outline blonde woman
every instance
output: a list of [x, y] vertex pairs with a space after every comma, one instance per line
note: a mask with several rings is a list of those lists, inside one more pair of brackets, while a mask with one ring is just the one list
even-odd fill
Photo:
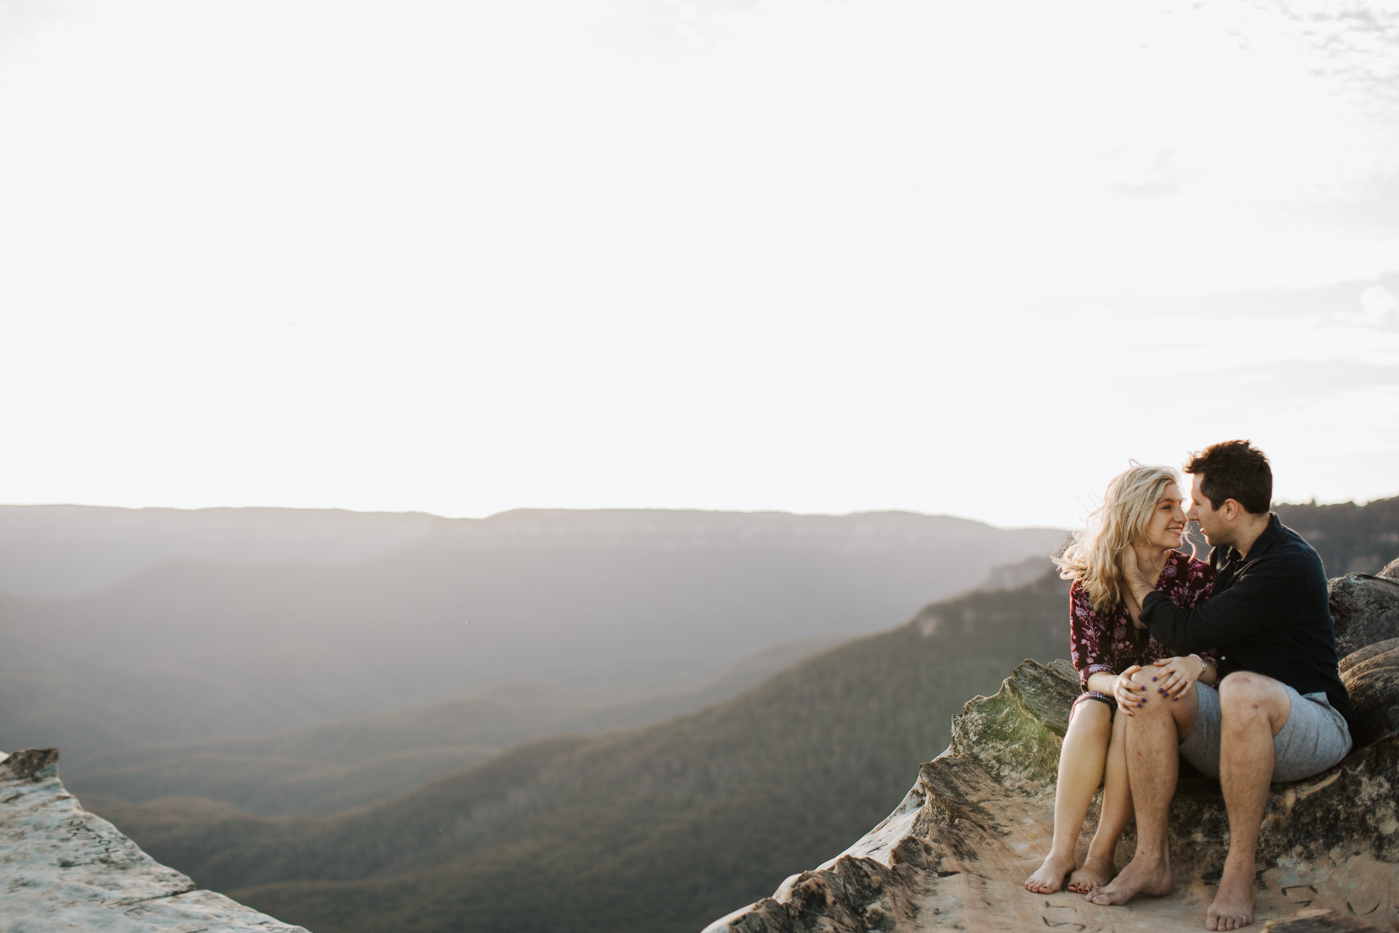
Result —
[[[1150, 635], [1138, 618], [1141, 608], [1125, 586], [1119, 560], [1131, 547], [1142, 570], [1171, 601], [1184, 608], [1194, 608], [1208, 601], [1215, 583], [1210, 565], [1180, 551], [1187, 522], [1179, 476], [1173, 468], [1135, 465], [1110, 482], [1102, 505], [1090, 518], [1088, 529], [1078, 534], [1057, 561], [1062, 579], [1071, 579], [1071, 654], [1083, 691], [1073, 705], [1059, 763], [1051, 850], [1024, 886], [1040, 895], [1058, 891], [1066, 882], [1070, 891], [1085, 893], [1115, 877], [1114, 848], [1133, 812], [1123, 745], [1126, 718], [1114, 720], [1115, 711], [1130, 716], [1141, 700], [1131, 694], [1130, 676], [1145, 667], [1156, 666], [1155, 689], [1164, 697], [1176, 701], [1193, 689], [1197, 680], [1215, 683], [1217, 659], [1209, 652], [1179, 658]], [[1083, 865], [1076, 868], [1076, 846], [1090, 803], [1106, 771], [1100, 819]]]

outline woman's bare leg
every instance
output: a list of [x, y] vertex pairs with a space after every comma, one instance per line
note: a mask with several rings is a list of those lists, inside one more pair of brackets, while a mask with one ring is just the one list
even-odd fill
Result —
[[1126, 716], [1118, 715], [1114, 723], [1106, 755], [1105, 778], [1100, 818], [1083, 866], [1069, 877], [1068, 890], [1084, 894], [1097, 885], [1108, 884], [1116, 874], [1115, 851], [1118, 842], [1133, 814], [1133, 804], [1126, 770], [1125, 741]]
[[1076, 705], [1061, 748], [1054, 812], [1054, 833], [1050, 851], [1039, 869], [1025, 881], [1026, 890], [1043, 894], [1053, 893], [1062, 887], [1065, 876], [1075, 867], [1076, 845], [1089, 807], [1103, 775], [1106, 754], [1112, 730], [1111, 711], [1107, 705], [1093, 699]]

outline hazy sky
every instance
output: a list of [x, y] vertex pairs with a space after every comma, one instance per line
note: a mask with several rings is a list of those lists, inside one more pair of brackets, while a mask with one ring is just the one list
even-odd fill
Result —
[[1247, 436], [1273, 456], [1279, 498], [1331, 500], [1399, 495], [1399, 2], [1174, 2], [999, 0], [510, 0], [506, 2], [108, 2], [0, 0], [0, 501], [186, 506], [280, 504], [482, 515], [512, 507], [656, 506], [837, 512], [889, 508], [960, 514], [1005, 524], [1072, 523], [1127, 459], [1178, 464], [1190, 448]]

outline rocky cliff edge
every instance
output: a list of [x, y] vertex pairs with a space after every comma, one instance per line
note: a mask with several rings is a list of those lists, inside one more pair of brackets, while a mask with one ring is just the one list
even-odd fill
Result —
[[[1099, 907], [1070, 892], [1034, 896], [1021, 886], [1049, 848], [1058, 754], [1079, 682], [1064, 660], [1046, 666], [1027, 659], [991, 698], [975, 697], [954, 720], [950, 748], [922, 767], [915, 785], [893, 813], [845, 852], [818, 868], [789, 877], [774, 894], [711, 924], [704, 933], [906, 933], [919, 930], [1018, 931], [1062, 929], [1064, 933], [1201, 931], [1227, 846], [1227, 820], [1219, 785], [1184, 765], [1170, 825], [1177, 891], [1164, 898], [1139, 897], [1124, 907]], [[1377, 575], [1351, 574], [1329, 582], [1343, 677], [1358, 713], [1356, 747], [1338, 766], [1304, 781], [1273, 786], [1262, 828], [1255, 927], [1280, 931], [1399, 930], [1399, 567], [1398, 560]], [[1117, 850], [1118, 866], [1130, 859], [1136, 840], [1130, 828]], [[1092, 811], [1080, 845], [1080, 860], [1098, 814]]]
[[196, 889], [190, 878], [155, 861], [108, 822], [84, 810], [59, 780], [57, 749], [26, 749], [4, 756], [0, 764], [0, 933], [57, 933], [64, 930], [97, 933], [307, 933], [303, 928], [287, 925], [214, 892]]

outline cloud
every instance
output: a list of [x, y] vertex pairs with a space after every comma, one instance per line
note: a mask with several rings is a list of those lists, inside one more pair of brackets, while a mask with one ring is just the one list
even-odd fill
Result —
[[1291, 20], [1300, 33], [1313, 48], [1316, 69], [1353, 93], [1362, 105], [1374, 111], [1387, 110], [1390, 116], [1399, 108], [1399, 4], [1391, 0], [1277, 0], [1270, 4]]
[[80, 6], [80, 0], [0, 0], [0, 69], [14, 47], [26, 41], [44, 24], [61, 18], [74, 12]]
[[1143, 316], [1189, 317], [1208, 321], [1301, 319], [1316, 324], [1331, 321], [1352, 324], [1381, 325], [1399, 322], [1393, 310], [1394, 295], [1399, 294], [1399, 271], [1368, 279], [1342, 282], [1314, 287], [1284, 287], [1204, 294], [1188, 297], [1125, 297], [1101, 302], [1103, 306], [1122, 313]]
[[1382, 387], [1393, 388], [1399, 385], [1399, 364], [1387, 365], [1374, 365], [1348, 360], [1322, 361], [1295, 359], [1273, 362], [1256, 366], [1243, 366], [1227, 371], [1227, 377], [1223, 381], [1239, 386], [1268, 386], [1267, 391], [1272, 398], [1325, 398], [1339, 390], [1366, 387]]
[[1181, 189], [1179, 173], [1175, 164], [1173, 147], [1168, 145], [1142, 146], [1134, 145], [1124, 147], [1105, 156], [1103, 162], [1111, 187], [1116, 191], [1128, 197], [1156, 197], [1179, 193]]
[[1361, 323], [1373, 325], [1399, 323], [1399, 301], [1389, 289], [1381, 285], [1375, 285], [1365, 290], [1360, 297], [1361, 312], [1359, 319]]

